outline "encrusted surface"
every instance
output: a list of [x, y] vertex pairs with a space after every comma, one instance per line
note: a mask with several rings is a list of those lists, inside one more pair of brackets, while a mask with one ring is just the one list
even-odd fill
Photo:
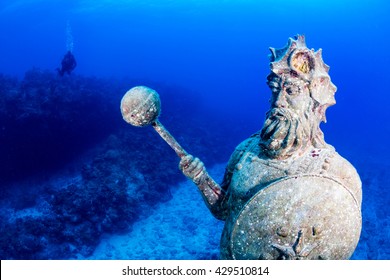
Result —
[[[233, 225], [229, 247], [234, 259], [299, 259], [303, 258], [310, 259], [328, 259], [332, 258], [343, 259], [349, 258], [357, 244], [360, 234], [354, 230], [361, 226], [360, 209], [358, 204], [348, 190], [339, 183], [328, 177], [306, 175], [291, 177], [277, 181], [263, 189], [248, 201], [239, 214]], [[335, 248], [337, 253], [332, 253]]]
[[221, 258], [228, 259], [349, 259], [355, 249], [360, 236], [361, 226], [361, 181], [354, 167], [337, 153], [334, 148], [326, 143], [319, 127], [320, 122], [325, 120], [325, 110], [335, 103], [334, 96], [336, 89], [328, 74], [329, 68], [322, 60], [321, 50], [316, 51], [307, 49], [303, 35], [288, 39], [288, 44], [282, 49], [271, 49], [271, 72], [268, 77], [268, 84], [272, 92], [270, 108], [261, 131], [239, 146], [231, 157], [223, 186], [227, 191], [226, 199], [228, 212], [221, 242]]
[[129, 90], [123, 97], [121, 101], [121, 109], [122, 115], [125, 121], [135, 126], [146, 126], [150, 124], [157, 119], [160, 113], [160, 101], [158, 93], [152, 89], [144, 86], [138, 86]]
[[[352, 255], [358, 242], [361, 230], [361, 181], [354, 167], [325, 142], [319, 123], [326, 121], [325, 112], [328, 107], [335, 104], [334, 96], [336, 89], [328, 74], [330, 68], [322, 61], [322, 50], [307, 49], [304, 37], [299, 35], [294, 38], [290, 38], [286, 46], [280, 49], [271, 48], [270, 65], [270, 73], [266, 80], [271, 90], [270, 107], [262, 129], [237, 147], [229, 161], [221, 187], [222, 191], [216, 192], [216, 186], [207, 184], [207, 180], [197, 180], [199, 174], [207, 174], [202, 164], [191, 156], [186, 160], [182, 160], [179, 166], [185, 175], [192, 179], [202, 193], [208, 206], [215, 217], [226, 221], [221, 240], [221, 258], [226, 259], [347, 259]], [[213, 197], [208, 195], [213, 190]]]

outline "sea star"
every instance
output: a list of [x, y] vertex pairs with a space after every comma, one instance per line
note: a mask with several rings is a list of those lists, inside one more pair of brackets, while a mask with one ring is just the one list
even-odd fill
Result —
[[317, 248], [318, 244], [317, 243], [311, 244], [304, 244], [303, 230], [299, 230], [296, 241], [295, 241], [293, 245], [287, 245], [272, 244], [271, 246], [279, 251], [281, 255], [280, 258], [283, 259], [303, 259], [307, 257], [316, 246]]

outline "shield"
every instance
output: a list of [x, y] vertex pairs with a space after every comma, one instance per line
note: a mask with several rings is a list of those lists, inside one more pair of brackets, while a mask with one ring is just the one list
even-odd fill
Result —
[[233, 259], [349, 259], [359, 240], [361, 228], [361, 217], [360, 206], [350, 191], [339, 182], [331, 178], [318, 175], [302, 175], [300, 176], [288, 177], [277, 181], [258, 191], [245, 205], [237, 217], [231, 228], [229, 247]]

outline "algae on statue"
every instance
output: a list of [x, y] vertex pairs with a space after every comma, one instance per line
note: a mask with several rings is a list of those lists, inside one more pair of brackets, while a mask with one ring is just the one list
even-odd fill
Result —
[[156, 92], [146, 87], [140, 87], [131, 90], [122, 98], [121, 109], [125, 120], [134, 125], [142, 126], [151, 124], [176, 152], [181, 159], [179, 165], [180, 170], [197, 185], [212, 214], [217, 218], [225, 221], [220, 247], [222, 259], [349, 259], [358, 244], [361, 230], [361, 207], [362, 195], [360, 178], [355, 169], [349, 162], [338, 154], [333, 147], [325, 142], [323, 134], [319, 126], [321, 122], [326, 121], [325, 113], [327, 108], [335, 104], [334, 96], [336, 89], [329, 76], [329, 67], [322, 61], [322, 50], [315, 51], [306, 47], [304, 36], [299, 35], [290, 39], [285, 47], [280, 49], [271, 48], [270, 65], [271, 72], [267, 78], [267, 83], [271, 90], [270, 108], [262, 129], [240, 144], [233, 153], [227, 166], [223, 181], [220, 185], [211, 178], [200, 160], [185, 151], [157, 120], [160, 110], [160, 101]]

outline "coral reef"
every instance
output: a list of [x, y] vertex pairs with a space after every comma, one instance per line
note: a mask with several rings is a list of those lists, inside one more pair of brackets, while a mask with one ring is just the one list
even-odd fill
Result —
[[[27, 72], [22, 82], [4, 78], [0, 79], [0, 85], [3, 97], [0, 101], [0, 140], [2, 144], [0, 148], [0, 155], [2, 159], [0, 163], [0, 182], [4, 183], [10, 180], [18, 179], [33, 174], [38, 171], [49, 170], [55, 167], [59, 167], [76, 156], [88, 146], [101, 140], [118, 126], [115, 102], [115, 98], [106, 98], [122, 90], [113, 83], [109, 83], [100, 79], [76, 76], [60, 78], [53, 72], [34, 69]], [[36, 159], [40, 159], [37, 165]]]
[[[0, 238], [0, 258], [5, 259], [67, 259], [84, 258], [91, 254], [103, 234], [129, 230], [134, 222], [148, 215], [154, 205], [171, 199], [171, 188], [178, 182], [185, 179], [177, 169], [177, 157], [165, 142], [157, 137], [152, 129], [133, 128], [123, 123], [118, 106], [120, 98], [129, 86], [141, 83], [151, 85], [159, 90], [167, 104], [163, 109], [162, 117], [167, 125], [179, 135], [181, 143], [199, 154], [206, 154], [206, 148], [214, 141], [221, 141], [221, 145], [204, 159], [209, 163], [228, 160], [225, 151], [232, 150], [223, 138], [215, 139], [215, 134], [222, 134], [227, 127], [216, 121], [214, 130], [206, 129], [196, 117], [197, 105], [201, 103], [190, 90], [149, 81], [113, 81], [76, 75], [60, 78], [53, 72], [34, 69], [27, 72], [23, 80], [0, 75], [0, 92], [3, 97], [0, 101], [0, 138], [1, 142], [0, 183], [0, 231], [4, 233]], [[187, 122], [193, 122], [196, 129], [188, 127]], [[202, 139], [193, 140], [199, 133], [203, 135]], [[187, 120], [181, 119], [186, 114]]]

